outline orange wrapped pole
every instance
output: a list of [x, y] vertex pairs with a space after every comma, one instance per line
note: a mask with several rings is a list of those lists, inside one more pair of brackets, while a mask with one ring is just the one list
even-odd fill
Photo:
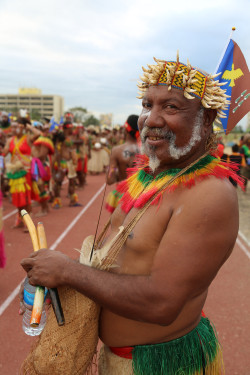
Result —
[[[44, 300], [44, 296], [45, 288], [41, 286], [37, 286], [36, 289], [33, 306], [30, 324], [31, 326], [35, 327], [39, 325], [41, 319], [42, 311]], [[36, 228], [30, 216], [26, 210], [21, 210], [21, 215], [29, 231], [30, 236], [32, 241], [34, 251], [38, 251], [41, 247], [40, 246]]]
[[[35, 294], [33, 307], [31, 316], [30, 325], [34, 327], [38, 326], [40, 322], [42, 314], [44, 300], [45, 288], [42, 286], [36, 286], [36, 290]], [[39, 249], [46, 248], [47, 248], [47, 244], [44, 227], [42, 223], [40, 221], [37, 226], [37, 235], [39, 247]]]

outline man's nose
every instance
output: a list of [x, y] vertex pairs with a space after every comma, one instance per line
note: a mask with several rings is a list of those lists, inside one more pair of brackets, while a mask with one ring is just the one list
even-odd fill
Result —
[[147, 115], [147, 117], [145, 121], [145, 125], [149, 126], [150, 127], [163, 127], [165, 123], [160, 110], [156, 108], [152, 108], [150, 112]]

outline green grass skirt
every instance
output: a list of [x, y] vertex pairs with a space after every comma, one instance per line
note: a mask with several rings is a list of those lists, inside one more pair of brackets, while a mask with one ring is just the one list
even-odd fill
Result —
[[224, 369], [221, 350], [217, 337], [209, 319], [202, 317], [198, 326], [189, 333], [182, 337], [165, 343], [150, 345], [143, 345], [135, 346], [132, 351], [133, 371], [135, 375], [201, 375], [219, 375], [224, 374]]

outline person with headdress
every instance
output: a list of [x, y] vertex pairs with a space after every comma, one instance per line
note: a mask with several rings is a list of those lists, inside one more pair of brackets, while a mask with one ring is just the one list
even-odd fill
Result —
[[[136, 156], [139, 152], [139, 147], [138, 143], [139, 137], [138, 124], [138, 120], [139, 116], [135, 115], [130, 115], [127, 119], [124, 125], [125, 133], [125, 143], [114, 147], [112, 151], [107, 179], [108, 186], [117, 183], [126, 179], [127, 175], [127, 169], [132, 167]], [[118, 205], [121, 198], [122, 194], [115, 189], [109, 193], [106, 200], [106, 208], [111, 214]]]
[[75, 123], [75, 128], [73, 134], [73, 141], [75, 146], [77, 157], [77, 165], [76, 169], [78, 186], [79, 188], [83, 188], [86, 183], [87, 168], [88, 156], [89, 152], [88, 137], [83, 125], [80, 123], [76, 124]]
[[69, 182], [68, 189], [69, 198], [70, 198], [69, 206], [78, 206], [82, 205], [78, 201], [78, 196], [75, 190], [75, 186], [77, 174], [76, 175], [77, 160], [77, 156], [74, 144], [73, 135], [73, 123], [70, 121], [65, 121], [63, 125], [63, 132], [59, 132], [56, 136], [55, 149], [55, 153], [53, 167], [54, 191], [54, 200], [52, 204], [52, 207], [57, 209], [62, 207], [61, 199], [60, 197], [62, 182], [66, 174]]
[[221, 348], [214, 328], [203, 311], [210, 284], [233, 250], [238, 232], [238, 207], [236, 190], [229, 181], [229, 176], [242, 185], [242, 181], [230, 166], [212, 154], [216, 146], [212, 126], [215, 119], [223, 116], [228, 104], [228, 98], [215, 76], [207, 74], [187, 64], [180, 63], [178, 55], [176, 61], [155, 60], [156, 64], [152, 64], [145, 68], [139, 85], [142, 108], [138, 123], [142, 146], [142, 154], [135, 167], [129, 169], [127, 179], [121, 182], [118, 189], [123, 195], [119, 204], [105, 228], [111, 227], [109, 235], [99, 241], [93, 256], [93, 260], [101, 259], [103, 270], [76, 262], [58, 251], [41, 250], [22, 260], [21, 264], [28, 274], [31, 285], [42, 285], [52, 288], [64, 285], [75, 289], [100, 305], [99, 336], [104, 344], [101, 350], [98, 365], [99, 375], [150, 375], [169, 374], [198, 375], [206, 374], [217, 375], [224, 373]]
[[32, 178], [37, 182], [39, 189], [39, 203], [42, 209], [36, 215], [37, 217], [46, 215], [49, 211], [48, 200], [49, 202], [51, 176], [52, 162], [51, 158], [54, 153], [54, 145], [51, 139], [48, 135], [50, 125], [46, 123], [39, 126], [41, 133], [38, 139], [33, 142], [32, 151], [32, 157], [31, 170]]
[[23, 208], [28, 212], [31, 212], [31, 200], [39, 201], [39, 191], [36, 182], [32, 181], [31, 172], [31, 148], [34, 141], [41, 135], [40, 131], [30, 124], [29, 119], [23, 117], [18, 119], [17, 122], [12, 122], [12, 130], [13, 136], [8, 139], [3, 151], [5, 157], [9, 152], [11, 155], [11, 163], [6, 164], [7, 176], [9, 180], [10, 191], [12, 198], [12, 203], [18, 210], [15, 223], [13, 228], [23, 227], [24, 225], [20, 213]]
[[0, 129], [2, 133], [2, 137], [5, 138], [6, 138], [11, 135], [11, 121], [7, 112], [3, 111], [1, 113]]

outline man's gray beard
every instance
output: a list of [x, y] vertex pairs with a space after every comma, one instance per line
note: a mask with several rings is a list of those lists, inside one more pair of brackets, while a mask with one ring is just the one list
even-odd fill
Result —
[[160, 161], [156, 155], [155, 150], [156, 152], [156, 147], [152, 146], [148, 146], [149, 150], [149, 152], [146, 152], [146, 150], [145, 143], [142, 143], [141, 148], [141, 154], [145, 154], [148, 155], [149, 159], [149, 167], [153, 173], [157, 170], [156, 169], [160, 166]]
[[202, 107], [197, 114], [194, 125], [192, 134], [188, 144], [186, 146], [182, 147], [177, 147], [175, 143], [176, 138], [175, 134], [174, 137], [170, 140], [169, 145], [169, 152], [172, 158], [174, 159], [178, 159], [183, 156], [187, 155], [191, 150], [201, 139], [201, 126], [203, 123], [203, 115], [204, 111]]
[[155, 172], [160, 165], [160, 161], [157, 157], [156, 155], [152, 155], [154, 156], [149, 156], [149, 167], [153, 173]]
[[201, 127], [203, 123], [203, 116], [204, 110], [202, 107], [198, 112], [195, 119], [194, 124], [193, 131], [189, 142], [186, 146], [182, 147], [177, 147], [175, 143], [176, 139], [176, 135], [172, 131], [168, 130], [166, 131], [160, 128], [150, 128], [146, 126], [142, 129], [141, 136], [142, 145], [141, 148], [141, 153], [148, 155], [150, 161], [151, 159], [150, 167], [153, 171], [157, 169], [160, 165], [160, 161], [157, 157], [155, 152], [157, 147], [146, 146], [145, 142], [146, 140], [146, 136], [149, 131], [151, 135], [157, 136], [161, 136], [169, 141], [169, 153], [172, 158], [176, 160], [185, 155], [189, 153], [194, 146], [201, 140]]

